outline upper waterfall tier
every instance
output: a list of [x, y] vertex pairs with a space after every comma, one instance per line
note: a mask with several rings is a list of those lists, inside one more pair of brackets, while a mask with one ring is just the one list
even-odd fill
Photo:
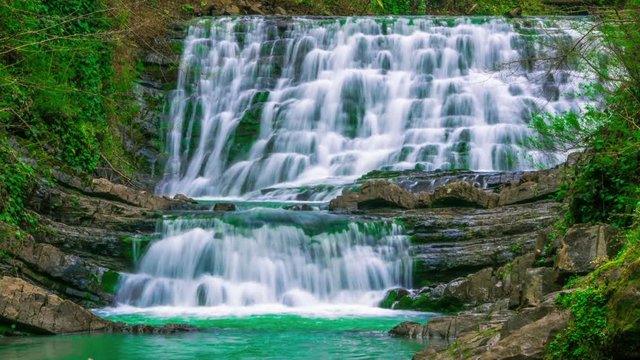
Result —
[[563, 154], [545, 154], [531, 149], [529, 121], [538, 112], [578, 111], [582, 103], [577, 96], [571, 63], [550, 73], [548, 63], [534, 59], [552, 57], [551, 49], [571, 42], [576, 33], [570, 29], [577, 21], [531, 19], [512, 21], [499, 18], [358, 18], [324, 19], [219, 18], [200, 20], [191, 27], [185, 40], [177, 88], [172, 97], [170, 109], [170, 131], [167, 135], [169, 157], [164, 179], [157, 189], [162, 194], [182, 193], [195, 197], [261, 196], [266, 188], [345, 183], [371, 170], [384, 168], [403, 169], [418, 167], [422, 169], [523, 170], [539, 165], [551, 166], [562, 160]]

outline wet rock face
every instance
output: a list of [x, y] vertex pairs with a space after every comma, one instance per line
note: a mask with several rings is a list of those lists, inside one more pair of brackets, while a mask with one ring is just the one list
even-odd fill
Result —
[[561, 274], [565, 276], [575, 274], [584, 274], [594, 270], [597, 266], [598, 262], [615, 255], [618, 251], [620, 247], [620, 243], [616, 240], [614, 229], [606, 225], [586, 225], [580, 224], [572, 227], [561, 241], [561, 245], [558, 251], [556, 267]]
[[237, 209], [236, 208], [235, 204], [231, 203], [218, 203], [214, 205], [213, 210], [216, 211], [226, 211], [224, 212], [234, 211]]
[[411, 252], [415, 260], [414, 274], [416, 278], [423, 278], [432, 281], [449, 281], [456, 277], [465, 275], [486, 267], [497, 267], [509, 262], [518, 256], [534, 250], [537, 240], [553, 222], [558, 211], [558, 204], [551, 202], [543, 201], [525, 205], [515, 205], [487, 210], [466, 208], [450, 209], [421, 209], [403, 213], [399, 216], [411, 236]]
[[4, 276], [0, 278], [0, 320], [7, 324], [23, 328], [28, 331], [45, 334], [54, 334], [93, 331], [102, 331], [110, 328], [111, 322], [102, 319], [78, 305], [68, 300], [64, 300], [57, 296], [48, 293], [43, 289], [35, 286], [21, 279]]

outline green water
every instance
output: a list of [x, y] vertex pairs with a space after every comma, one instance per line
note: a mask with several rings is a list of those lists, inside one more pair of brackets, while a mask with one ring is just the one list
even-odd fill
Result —
[[387, 334], [388, 330], [402, 321], [409, 320], [424, 322], [429, 319], [430, 314], [398, 313], [398, 316], [368, 317], [317, 318], [295, 315], [263, 315], [214, 319], [181, 317], [150, 317], [146, 314], [105, 316], [112, 320], [133, 323], [161, 324], [168, 322], [186, 322], [202, 328], [200, 332], [172, 335], [119, 335], [109, 334], [14, 338], [0, 338], [0, 359], [5, 360], [19, 359], [23, 360], [50, 359], [176, 359], [409, 359], [417, 351], [421, 350], [425, 345], [423, 341], [391, 338]]

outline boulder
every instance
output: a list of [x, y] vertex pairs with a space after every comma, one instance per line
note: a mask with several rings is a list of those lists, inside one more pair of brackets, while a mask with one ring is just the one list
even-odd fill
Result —
[[476, 305], [494, 301], [502, 296], [501, 286], [498, 285], [500, 281], [497, 277], [493, 275], [493, 268], [486, 268], [463, 278], [457, 279], [452, 281], [445, 286], [444, 292], [444, 296], [456, 299], [466, 304]]
[[422, 325], [416, 322], [407, 321], [402, 323], [401, 323], [389, 331], [389, 335], [396, 337], [411, 338], [423, 338], [426, 328]]
[[528, 268], [532, 267], [535, 261], [535, 253], [527, 253], [527, 254], [517, 257], [509, 264], [497, 270], [499, 273], [503, 274], [502, 278], [504, 284], [504, 288], [509, 298], [509, 306], [513, 308], [517, 307], [524, 303], [524, 293], [526, 274]]
[[539, 267], [537, 268], [530, 268], [526, 270], [524, 286], [525, 286], [524, 293], [524, 305], [536, 306], [542, 303], [546, 294], [560, 290], [560, 286], [557, 282], [557, 274], [552, 267]]
[[454, 339], [464, 332], [475, 331], [479, 329], [480, 323], [487, 318], [481, 314], [464, 314], [466, 315], [448, 316], [440, 317], [431, 319], [426, 325], [423, 335], [424, 337], [446, 339]]
[[562, 178], [562, 171], [558, 168], [553, 169], [526, 173], [516, 182], [502, 189], [499, 194], [498, 206], [503, 206], [513, 204], [529, 202], [547, 198], [559, 190]]
[[505, 338], [513, 332], [544, 317], [557, 309], [556, 304], [556, 298], [562, 293], [568, 291], [560, 291], [552, 293], [546, 295], [538, 306], [521, 308], [518, 312], [509, 318], [505, 323], [501, 330], [501, 337]]
[[213, 210], [216, 211], [228, 211], [226, 212], [232, 211], [236, 211], [236, 207], [235, 204], [231, 203], [218, 203], [214, 205]]
[[353, 192], [347, 192], [331, 200], [329, 204], [329, 209], [332, 211], [340, 210], [345, 211], [353, 211], [358, 209], [358, 201], [360, 197], [359, 193]]
[[499, 341], [480, 357], [483, 360], [514, 359], [543, 359], [546, 345], [554, 339], [556, 335], [568, 325], [570, 318], [569, 312], [554, 311], [530, 324], [524, 326]]
[[494, 208], [498, 205], [499, 197], [497, 194], [485, 191], [468, 182], [462, 181], [456, 181], [435, 189], [431, 196], [431, 205], [438, 207], [475, 207], [489, 209]]
[[112, 323], [97, 316], [78, 305], [68, 300], [64, 300], [57, 296], [48, 293], [43, 289], [18, 278], [3, 276], [0, 280], [0, 318], [3, 322], [31, 332], [46, 334], [52, 334], [94, 331], [103, 331], [109, 329]]
[[197, 204], [197, 201], [183, 194], [176, 194], [173, 199], [177, 201], [185, 202], [186, 203]]
[[561, 240], [560, 248], [558, 249], [556, 267], [560, 274], [565, 276], [575, 274], [585, 274], [592, 271], [597, 267], [598, 263], [616, 255], [620, 248], [620, 244], [615, 237], [615, 232], [613, 228], [607, 225], [593, 225], [579, 224], [573, 226]]

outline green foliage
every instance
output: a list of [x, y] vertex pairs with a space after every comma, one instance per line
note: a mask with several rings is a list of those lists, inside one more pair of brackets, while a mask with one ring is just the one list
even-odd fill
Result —
[[563, 294], [557, 298], [558, 305], [564, 309], [570, 310], [574, 317], [570, 324], [564, 331], [557, 335], [553, 342], [547, 348], [547, 359], [600, 359], [604, 358], [603, 352], [606, 347], [609, 331], [607, 319], [606, 303], [608, 299], [601, 289], [589, 287], [570, 293]]
[[103, 273], [101, 280], [102, 290], [108, 293], [115, 294], [120, 280], [120, 273], [110, 270], [108, 270]]
[[110, 120], [117, 117], [126, 117], [131, 111], [115, 104], [122, 105], [122, 100], [131, 89], [130, 74], [127, 69], [122, 69], [123, 79], [118, 78], [114, 65], [114, 44], [110, 41], [122, 20], [111, 16], [103, 1], [85, 0], [17, 1], [0, 0], [0, 36], [3, 40], [0, 49], [0, 125], [9, 135], [24, 138], [41, 149], [46, 149], [54, 158], [79, 170], [92, 171], [101, 163], [101, 159], [121, 152], [119, 144], [113, 141], [110, 129]]
[[[567, 113], [556, 116], [541, 116], [534, 119], [531, 126], [541, 135], [536, 142], [541, 149], [552, 150], [586, 149], [573, 169], [572, 180], [565, 187], [562, 194], [568, 202], [568, 215], [565, 222], [567, 226], [577, 223], [608, 222], [621, 228], [631, 225], [633, 212], [640, 200], [640, 115], [640, 65], [637, 61], [640, 49], [640, 9], [635, 0], [632, 5], [623, 11], [603, 16], [600, 20], [601, 24], [600, 33], [593, 33], [595, 26], [587, 31], [581, 41], [570, 49], [564, 58], [579, 57], [588, 70], [598, 76], [598, 82], [584, 89], [585, 94], [597, 98], [598, 105], [589, 107], [581, 114]], [[603, 58], [607, 61], [597, 61]]]
[[16, 226], [27, 228], [35, 224], [36, 219], [25, 211], [25, 205], [26, 197], [30, 190], [33, 184], [33, 168], [19, 159], [11, 148], [6, 139], [0, 137], [0, 221]]

